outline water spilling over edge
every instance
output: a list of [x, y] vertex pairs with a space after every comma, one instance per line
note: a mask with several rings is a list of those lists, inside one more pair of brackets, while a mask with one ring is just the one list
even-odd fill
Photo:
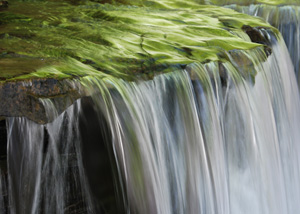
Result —
[[[99, 123], [105, 119], [110, 129], [113, 152], [117, 166], [122, 199], [127, 213], [230, 213], [235, 214], [246, 213], [295, 213], [299, 208], [300, 190], [299, 183], [299, 133], [300, 101], [294, 71], [284, 43], [280, 42], [273, 47], [273, 54], [263, 63], [259, 63], [260, 53], [250, 56], [257, 75], [254, 82], [248, 74], [237, 70], [234, 61], [221, 64], [212, 62], [205, 65], [194, 64], [184, 70], [158, 76], [147, 82], [128, 82], [113, 78], [103, 81], [95, 78], [85, 79], [83, 83], [91, 93], [97, 111], [104, 115]], [[10, 209], [12, 213], [54, 213], [67, 212], [72, 190], [69, 180], [73, 178], [78, 186], [74, 187], [82, 202], [87, 208], [86, 212], [96, 213], [100, 210], [106, 212], [93, 198], [92, 189], [97, 187], [89, 184], [80, 150], [83, 137], [78, 127], [82, 101], [78, 101], [52, 123], [45, 125], [38, 125], [24, 118], [8, 118], [8, 161]], [[56, 112], [46, 99], [45, 100], [49, 115]], [[45, 146], [45, 128], [49, 137]]]

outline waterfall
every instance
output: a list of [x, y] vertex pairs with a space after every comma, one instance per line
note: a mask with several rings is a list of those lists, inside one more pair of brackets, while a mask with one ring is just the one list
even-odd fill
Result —
[[[244, 68], [240, 68], [238, 59], [228, 54], [228, 62], [209, 62], [205, 64], [194, 63], [181, 70], [155, 76], [153, 80], [130, 82], [112, 77], [101, 79], [93, 77], [82, 77], [80, 82], [90, 96], [79, 99], [63, 113], [58, 115], [54, 104], [48, 99], [41, 98], [48, 117], [55, 120], [43, 126], [23, 117], [7, 118], [7, 129], [8, 143], [7, 158], [8, 162], [7, 179], [3, 174], [0, 178], [0, 211], [5, 212], [4, 200], [8, 200], [10, 214], [90, 213], [194, 214], [294, 214], [300, 210], [300, 184], [299, 151], [300, 102], [297, 83], [291, 59], [283, 40], [279, 38], [272, 46], [272, 53], [268, 58], [262, 50], [242, 52], [252, 63]], [[6, 190], [6, 179], [9, 186]]]
[[[90, 191], [86, 185], [85, 176], [83, 170], [78, 134], [79, 133], [77, 124], [78, 112], [80, 109], [80, 105], [75, 103], [53, 122], [46, 125], [39, 125], [25, 118], [10, 118], [7, 120], [8, 126], [8, 165], [9, 199], [10, 213], [64, 213], [84, 212], [91, 213], [93, 209], [89, 192]], [[82, 204], [86, 204], [86, 210], [81, 210]], [[78, 204], [71, 204], [75, 200]]]
[[[255, 83], [244, 77], [229, 63], [224, 63], [227, 79], [225, 85], [220, 78], [220, 70], [216, 63], [210, 63], [206, 65], [193, 65], [189, 69], [156, 77], [152, 82], [130, 83], [118, 80], [110, 80], [110, 85], [114, 90], [107, 89], [105, 85], [96, 80], [90, 80], [91, 88], [99, 87], [102, 95], [93, 97], [106, 114], [112, 131], [114, 149], [119, 169], [124, 182], [130, 210], [134, 213], [247, 213], [295, 213], [299, 208], [300, 190], [298, 181], [299, 177], [298, 143], [299, 135], [297, 128], [299, 124], [299, 96], [292, 65], [285, 44], [281, 42], [273, 47], [274, 54], [265, 62], [254, 67], [257, 72]], [[191, 80], [188, 70], [192, 70], [196, 78]]]

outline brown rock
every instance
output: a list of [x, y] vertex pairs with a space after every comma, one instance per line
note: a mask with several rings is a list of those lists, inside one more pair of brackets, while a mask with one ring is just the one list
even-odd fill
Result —
[[58, 114], [62, 113], [66, 108], [73, 104], [76, 100], [84, 95], [81, 89], [80, 84], [75, 81], [68, 80], [44, 79], [31, 79], [33, 80], [19, 81], [5, 82], [0, 84], [0, 117], [26, 117], [33, 121], [38, 123], [43, 124], [50, 122], [56, 118], [47, 118], [46, 111], [44, 106], [40, 100], [47, 97], [54, 105]]

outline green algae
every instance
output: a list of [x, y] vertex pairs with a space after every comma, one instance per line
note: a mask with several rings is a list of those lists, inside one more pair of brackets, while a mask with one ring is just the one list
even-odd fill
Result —
[[136, 1], [130, 4], [124, 2], [99, 2], [90, 2], [56, 1], [25, 2], [11, 1], [8, 9], [0, 13], [0, 81], [6, 81], [36, 78], [54, 78], [59, 79], [79, 77], [90, 75], [102, 78], [112, 76], [129, 80], [133, 80], [137, 78], [152, 78], [155, 74], [180, 69], [191, 63], [199, 63], [211, 61], [227, 60], [224, 53], [231, 50], [248, 50], [260, 48], [260, 44], [252, 43], [249, 38], [240, 28], [244, 25], [272, 28], [268, 24], [259, 19], [235, 12], [232, 10], [208, 5], [204, 6], [194, 2], [180, 3], [180, 1], [160, 1], [154, 2]]

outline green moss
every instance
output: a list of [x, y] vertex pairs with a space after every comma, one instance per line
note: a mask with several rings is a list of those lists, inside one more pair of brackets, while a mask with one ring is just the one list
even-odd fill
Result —
[[95, 2], [82, 1], [75, 4], [73, 1], [50, 1], [28, 2], [11, 1], [8, 9], [0, 13], [1, 20], [0, 29], [0, 81], [9, 81], [19, 79], [49, 77], [58, 78], [70, 78], [88, 75], [95, 75], [102, 77], [113, 76], [130, 80], [137, 78], [152, 78], [154, 74], [181, 68], [189, 63], [223, 60], [224, 52], [235, 49], [242, 50], [256, 49], [260, 44], [252, 43], [249, 38], [241, 29], [242, 25], [259, 26], [271, 28], [268, 24], [259, 19], [235, 12], [231, 10], [214, 6], [206, 6], [193, 2], [186, 3], [179, 1], [165, 1], [134, 1], [135, 6], [131, 6], [126, 2], [105, 2], [101, 1]]

